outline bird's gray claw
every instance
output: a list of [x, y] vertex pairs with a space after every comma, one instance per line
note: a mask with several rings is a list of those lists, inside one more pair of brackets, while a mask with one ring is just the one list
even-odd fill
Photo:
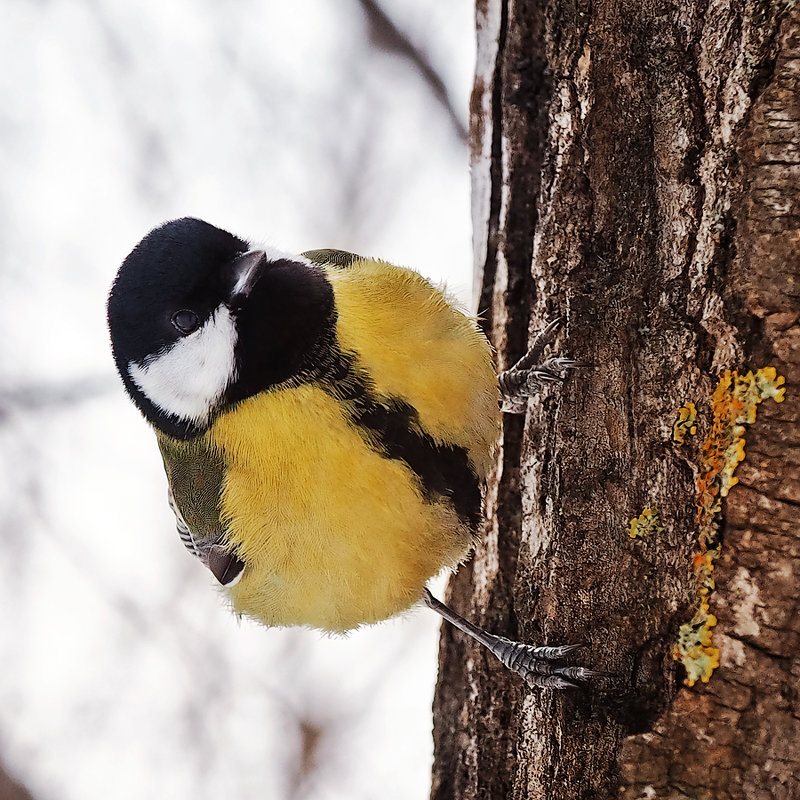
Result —
[[583, 643], [551, 647], [547, 646], [533, 646], [511, 640], [504, 637], [496, 637], [496, 642], [491, 649], [503, 664], [521, 676], [528, 686], [544, 688], [579, 688], [593, 678], [605, 674], [585, 667], [569, 665], [563, 666], [556, 664], [579, 649], [586, 647]]
[[528, 352], [510, 368], [497, 376], [502, 398], [502, 410], [509, 413], [524, 413], [527, 405], [527, 399], [536, 396], [546, 384], [562, 382], [569, 371], [590, 365], [586, 362], [564, 357], [552, 357], [539, 364], [539, 362], [546, 346], [554, 339], [557, 332], [563, 323], [563, 317], [557, 317], [550, 322], [535, 338]]
[[540, 365], [531, 368], [530, 374], [535, 376], [541, 380], [554, 381], [559, 381], [563, 380], [567, 371], [580, 368], [586, 365], [585, 362], [563, 357], [554, 357], [549, 359]]
[[541, 331], [539, 331], [534, 339], [534, 347], [538, 345], [543, 346], [550, 343], [554, 337], [555, 333], [561, 328], [564, 322], [564, 318], [561, 316], [553, 318]]
[[525, 399], [536, 396], [544, 384], [560, 383], [564, 381], [568, 372], [586, 366], [586, 362], [562, 357], [553, 357], [541, 364], [525, 370], [514, 368], [502, 374], [498, 380], [505, 400], [510, 401]]
[[536, 657], [547, 660], [556, 661], [564, 658], [577, 650], [582, 649], [588, 646], [586, 643], [578, 643], [574, 644], [550, 647], [546, 646], [534, 647], [532, 650]]
[[556, 667], [549, 673], [544, 675], [533, 673], [523, 676], [528, 686], [542, 688], [569, 689], [581, 688], [593, 678], [605, 674], [582, 667]]
[[537, 364], [547, 346], [554, 340], [557, 333], [564, 323], [564, 317], [558, 316], [550, 321], [545, 327], [534, 336], [527, 353], [510, 368], [520, 371], [528, 369]]

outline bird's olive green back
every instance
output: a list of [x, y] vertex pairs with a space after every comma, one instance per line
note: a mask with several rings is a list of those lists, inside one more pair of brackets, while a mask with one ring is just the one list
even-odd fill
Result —
[[219, 534], [224, 529], [219, 517], [219, 505], [223, 482], [224, 464], [222, 458], [211, 449], [205, 435], [189, 441], [179, 441], [157, 431], [157, 438], [169, 484], [178, 507], [186, 523], [194, 536], [201, 539]]
[[313, 264], [321, 266], [328, 264], [343, 268], [349, 266], [357, 261], [362, 260], [362, 257], [356, 254], [334, 249], [318, 249], [304, 252], [301, 255], [309, 259]]

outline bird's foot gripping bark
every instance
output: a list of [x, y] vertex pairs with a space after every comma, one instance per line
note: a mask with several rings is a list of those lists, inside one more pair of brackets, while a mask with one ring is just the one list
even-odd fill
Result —
[[456, 627], [482, 644], [496, 656], [504, 665], [522, 677], [529, 686], [560, 689], [580, 687], [594, 677], [606, 674], [583, 667], [558, 664], [584, 645], [580, 644], [567, 645], [554, 647], [528, 645], [489, 633], [465, 619], [436, 598], [426, 589], [423, 595], [424, 603]]
[[580, 687], [602, 673], [580, 666], [564, 666], [557, 663], [585, 645], [578, 644], [555, 647], [529, 645], [502, 637], [488, 635], [495, 640], [494, 646], [487, 645], [496, 657], [507, 667], [521, 676], [530, 687], [563, 689]]
[[503, 401], [502, 410], [509, 413], [524, 413], [528, 398], [538, 395], [544, 384], [562, 382], [569, 371], [586, 365], [588, 363], [562, 357], [553, 357], [539, 363], [545, 348], [554, 338], [563, 323], [563, 318], [556, 318], [537, 334], [528, 352], [510, 368], [499, 375], [498, 380]]

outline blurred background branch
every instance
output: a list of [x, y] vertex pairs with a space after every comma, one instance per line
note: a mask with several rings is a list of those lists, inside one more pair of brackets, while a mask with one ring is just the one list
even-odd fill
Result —
[[358, 0], [368, 21], [370, 39], [374, 47], [400, 56], [408, 60], [424, 82], [432, 95], [441, 106], [450, 121], [454, 133], [465, 145], [468, 140], [468, 133], [465, 121], [465, 109], [456, 107], [445, 83], [431, 63], [429, 54], [415, 44], [409, 36], [396, 25], [377, 0]]
[[231, 615], [203, 569], [187, 556], [176, 535], [153, 437], [123, 394], [109, 353], [105, 319], [105, 296], [120, 261], [145, 231], [166, 219], [190, 214], [294, 252], [328, 245], [414, 266], [468, 301], [471, 276], [469, 189], [465, 122], [474, 62], [473, 8], [462, 0], [365, 2], [248, 0], [235, 4], [95, 1], [38, 3], [9, 0], [0, 29], [0, 46], [16, 70], [0, 74], [0, 289], [5, 311], [0, 320], [0, 630], [0, 758], [38, 800], [106, 800], [111, 785], [115, 800], [236, 798], [370, 798], [378, 785], [385, 800], [426, 796], [431, 776], [430, 709], [435, 681], [438, 621], [423, 612], [338, 639], [302, 630], [266, 630]]

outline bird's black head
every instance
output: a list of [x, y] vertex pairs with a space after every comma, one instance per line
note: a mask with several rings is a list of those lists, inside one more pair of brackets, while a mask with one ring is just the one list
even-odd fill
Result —
[[168, 222], [148, 233], [125, 259], [114, 281], [108, 301], [108, 320], [115, 363], [129, 394], [146, 417], [163, 432], [178, 438], [189, 438], [206, 430], [217, 414], [232, 404], [312, 369], [335, 324], [333, 292], [324, 272], [303, 258], [258, 247], [198, 219], [186, 218]]

